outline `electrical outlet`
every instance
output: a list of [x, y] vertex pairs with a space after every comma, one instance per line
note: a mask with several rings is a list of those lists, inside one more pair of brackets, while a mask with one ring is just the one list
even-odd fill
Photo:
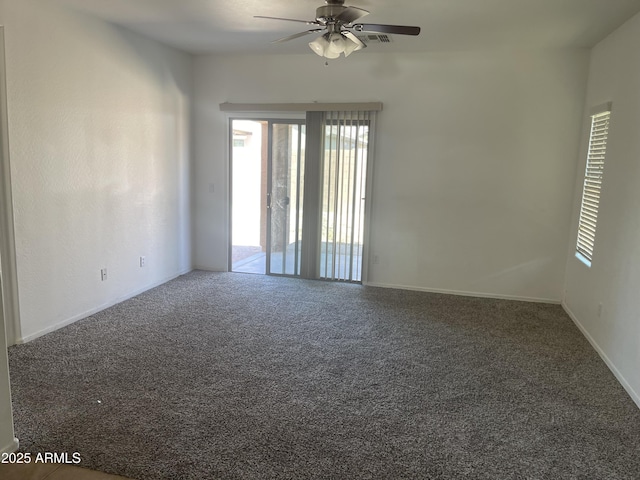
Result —
[[102, 269], [101, 270], [101, 281], [106, 281], [107, 279], [107, 270], [108, 269], [104, 268]]
[[598, 305], [597, 315], [599, 319], [601, 317], [603, 309], [603, 304], [600, 302]]
[[372, 262], [375, 266], [376, 265], [380, 263], [380, 260], [379, 255], [373, 255]]
[[140, 267], [144, 267], [146, 262], [146, 260], [145, 256], [140, 256], [139, 259], [139, 265]]

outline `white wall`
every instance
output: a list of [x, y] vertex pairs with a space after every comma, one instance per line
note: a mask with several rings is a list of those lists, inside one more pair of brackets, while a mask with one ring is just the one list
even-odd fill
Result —
[[369, 284], [556, 301], [561, 300], [564, 270], [588, 63], [588, 50], [392, 54], [361, 52], [324, 66], [324, 61], [313, 54], [258, 56], [196, 56], [195, 71], [196, 126], [195, 149], [196, 160], [194, 264], [201, 268], [225, 271], [227, 264], [227, 120], [217, 104], [224, 102], [382, 101], [385, 105], [378, 122], [370, 247], [381, 263], [369, 266]]
[[[9, 131], [22, 339], [29, 339], [63, 325], [191, 269], [190, 180], [191, 57], [91, 17], [48, 4], [45, 0], [4, 0], [3, 22], [5, 26]], [[100, 268], [108, 268], [108, 280], [101, 283]], [[139, 268], [140, 255], [146, 256], [147, 267]]]
[[[566, 273], [565, 307], [602, 355], [635, 400], [640, 405], [640, 273], [640, 137], [637, 132], [640, 121], [640, 57], [637, 52], [640, 41], [640, 14], [636, 16], [592, 49], [586, 110], [611, 100], [613, 105], [593, 260], [590, 269], [574, 256], [583, 177], [587, 153], [589, 118], [585, 113], [580, 161], [577, 172], [569, 256]], [[602, 313], [598, 317], [598, 306], [602, 303]]]

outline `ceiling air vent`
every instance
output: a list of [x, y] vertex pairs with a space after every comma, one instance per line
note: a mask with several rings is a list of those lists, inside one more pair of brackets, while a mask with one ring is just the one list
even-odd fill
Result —
[[392, 39], [391, 36], [384, 34], [362, 34], [356, 36], [366, 44], [375, 43], [392, 43]]

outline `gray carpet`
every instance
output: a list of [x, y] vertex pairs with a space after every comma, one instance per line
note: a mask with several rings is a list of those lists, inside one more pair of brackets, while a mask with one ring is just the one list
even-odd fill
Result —
[[559, 306], [462, 297], [252, 275], [193, 272], [103, 312], [27, 344], [9, 348], [17, 434], [25, 452], [81, 452], [82, 466], [139, 479], [365, 479], [419, 478], [424, 479], [640, 479], [640, 411]]

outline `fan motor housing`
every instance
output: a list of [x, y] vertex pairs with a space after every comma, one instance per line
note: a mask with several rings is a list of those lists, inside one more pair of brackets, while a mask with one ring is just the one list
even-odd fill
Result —
[[335, 17], [342, 13], [342, 12], [348, 8], [340, 4], [328, 4], [317, 8], [316, 13], [316, 20], [323, 24], [335, 21]]

